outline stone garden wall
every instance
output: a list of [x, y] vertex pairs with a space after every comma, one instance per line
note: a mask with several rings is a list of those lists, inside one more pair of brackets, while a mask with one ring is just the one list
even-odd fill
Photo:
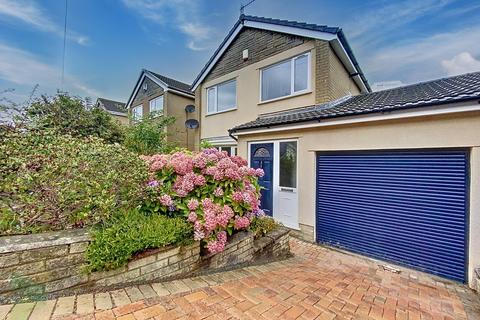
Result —
[[159, 281], [185, 277], [201, 273], [213, 272], [219, 269], [228, 269], [236, 266], [284, 258], [290, 255], [288, 229], [280, 228], [259, 239], [254, 239], [253, 233], [243, 232], [234, 235], [229, 241], [224, 252], [214, 255], [201, 255], [198, 241], [188, 246], [173, 246], [144, 252], [121, 268], [105, 272], [86, 273], [84, 266], [85, 259], [84, 254], [90, 240], [88, 233], [83, 230], [72, 230], [31, 235], [0, 237], [0, 304], [20, 300], [38, 300], [80, 292], [96, 291], [153, 281]]

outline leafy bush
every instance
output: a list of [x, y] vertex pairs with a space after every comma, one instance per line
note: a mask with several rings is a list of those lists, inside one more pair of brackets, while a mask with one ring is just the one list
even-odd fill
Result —
[[259, 207], [259, 200], [260, 194], [257, 176], [263, 176], [263, 170], [248, 168], [246, 160], [236, 156], [231, 157], [225, 152], [221, 152], [215, 149], [204, 149], [201, 153], [179, 152], [168, 155], [155, 155], [143, 158], [149, 163], [151, 178], [147, 186], [147, 191], [149, 198], [144, 201], [143, 210], [147, 212], [160, 213], [172, 216], [182, 216], [194, 225], [194, 240], [202, 240], [211, 254], [223, 251], [227, 238], [227, 232], [230, 236], [234, 231], [248, 228], [255, 216], [264, 214]]
[[107, 226], [92, 232], [93, 239], [86, 250], [87, 266], [89, 271], [110, 270], [125, 265], [134, 254], [150, 248], [158, 248], [173, 244], [187, 242], [187, 238], [191, 240], [192, 232], [192, 226], [182, 218], [170, 218], [161, 215], [155, 214], [147, 216], [137, 210], [129, 210], [115, 216]]
[[175, 146], [167, 143], [167, 138], [166, 127], [174, 123], [175, 119], [174, 117], [159, 116], [155, 117], [151, 116], [145, 118], [141, 121], [136, 122], [125, 128], [125, 139], [123, 143], [126, 148], [138, 154], [147, 155], [151, 155], [157, 153], [167, 153]]
[[16, 117], [19, 122], [17, 125], [25, 125], [30, 128], [39, 129], [52, 129], [61, 134], [68, 134], [77, 137], [98, 137], [103, 139], [109, 143], [117, 143], [123, 141], [123, 129], [121, 125], [112, 119], [109, 113], [99, 108], [87, 108], [87, 102], [79, 98], [69, 96], [65, 94], [59, 94], [53, 97], [44, 96], [27, 105], [24, 112]]
[[264, 217], [258, 217], [254, 219], [253, 220], [250, 226], [250, 230], [255, 233], [255, 237], [261, 237], [270, 232], [274, 230], [280, 226], [272, 217], [266, 216], [262, 216]]
[[142, 187], [147, 178], [147, 166], [138, 156], [118, 145], [107, 144], [97, 138], [75, 138], [68, 135], [60, 136], [47, 130], [33, 131], [8, 130], [0, 138], [0, 234], [15, 234], [80, 227], [104, 221], [115, 211], [121, 208], [138, 206], [140, 202]]

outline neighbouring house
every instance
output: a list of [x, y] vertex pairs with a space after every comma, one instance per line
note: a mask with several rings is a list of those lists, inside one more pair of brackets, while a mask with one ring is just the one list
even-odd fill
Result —
[[107, 99], [103, 98], [98, 98], [94, 106], [102, 109], [106, 111], [117, 121], [122, 124], [127, 125], [129, 124], [128, 114], [125, 105], [126, 107], [125, 103]]
[[474, 268], [480, 266], [480, 113], [480, 73], [473, 73], [373, 93], [341, 28], [242, 15], [202, 70], [192, 85], [201, 114], [200, 139], [209, 141], [220, 148], [235, 148], [239, 155], [248, 158], [250, 166], [264, 168], [265, 174], [259, 181], [262, 187], [262, 206], [266, 212], [307, 240], [341, 248], [389, 262], [414, 268], [473, 286]]
[[176, 120], [174, 124], [170, 125], [167, 129], [167, 141], [177, 144], [178, 146], [187, 148], [191, 150], [198, 149], [198, 129], [192, 128], [186, 129], [186, 121], [189, 119], [197, 120], [198, 116], [195, 108], [190, 109], [185, 107], [194, 105], [194, 94], [190, 89], [190, 85], [145, 69], [143, 69], [140, 74], [132, 92], [127, 102], [127, 108], [131, 115], [131, 121], [139, 121], [143, 118], [152, 114], [157, 115], [173, 116]]

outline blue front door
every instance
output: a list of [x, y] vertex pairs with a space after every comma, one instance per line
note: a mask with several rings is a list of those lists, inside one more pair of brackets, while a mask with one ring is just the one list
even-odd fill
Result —
[[273, 147], [273, 143], [259, 143], [257, 144], [251, 144], [250, 154], [251, 156], [250, 163], [252, 168], [260, 168], [264, 170], [264, 176], [259, 178], [259, 183], [262, 188], [261, 193], [261, 207], [267, 215], [272, 216], [273, 214]]

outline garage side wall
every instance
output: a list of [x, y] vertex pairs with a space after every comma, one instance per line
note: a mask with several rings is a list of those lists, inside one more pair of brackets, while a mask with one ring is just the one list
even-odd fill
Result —
[[295, 130], [271, 133], [262, 133], [239, 136], [239, 156], [248, 157], [247, 147], [249, 142], [267, 140], [298, 138], [298, 144], [299, 160], [298, 165], [299, 221], [302, 234], [307, 240], [314, 241], [315, 227], [315, 166], [316, 152], [323, 151], [421, 149], [444, 148], [467, 148], [471, 151], [470, 178], [471, 183], [470, 201], [469, 264], [468, 271], [469, 283], [473, 283], [473, 271], [475, 267], [480, 267], [480, 236], [478, 232], [480, 224], [480, 112], [469, 113], [372, 122], [338, 126], [319, 127], [314, 129]]

